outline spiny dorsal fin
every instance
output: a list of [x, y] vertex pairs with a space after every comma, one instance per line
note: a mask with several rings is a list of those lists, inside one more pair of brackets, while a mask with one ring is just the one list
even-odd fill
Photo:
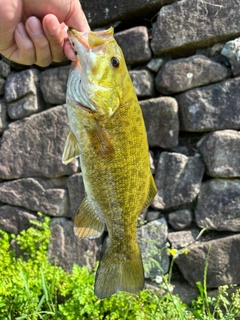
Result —
[[93, 207], [93, 206], [86, 196], [85, 196], [78, 209], [76, 215], [74, 219], [74, 231], [76, 235], [80, 238], [86, 238], [93, 239], [99, 237], [100, 237], [104, 230], [105, 225], [103, 221], [102, 221], [97, 213], [97, 208]]
[[154, 179], [151, 173], [150, 174], [149, 189], [147, 198], [144, 204], [142, 211], [144, 211], [151, 203], [157, 192], [157, 189], [155, 184]]
[[80, 153], [80, 151], [78, 145], [77, 140], [71, 130], [68, 135], [66, 140], [64, 149], [62, 157], [62, 162], [63, 164], [67, 164], [76, 158], [79, 157]]
[[88, 136], [94, 149], [95, 153], [103, 158], [109, 158], [114, 156], [114, 148], [109, 136], [109, 135], [106, 129], [104, 129], [97, 121], [96, 124], [96, 129], [88, 132]]

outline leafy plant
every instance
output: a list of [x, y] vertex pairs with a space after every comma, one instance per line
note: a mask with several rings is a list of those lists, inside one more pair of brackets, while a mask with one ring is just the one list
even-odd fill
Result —
[[[82, 320], [86, 319], [103, 320], [125, 319], [132, 320], [161, 320], [170, 319], [175, 320], [184, 319], [231, 319], [240, 314], [240, 291], [235, 291], [229, 300], [226, 287], [220, 288], [219, 295], [215, 298], [210, 298], [207, 294], [205, 281], [203, 287], [199, 286], [200, 294], [191, 309], [182, 302], [178, 296], [172, 294], [171, 286], [169, 282], [170, 276], [163, 276], [163, 281], [159, 286], [165, 286], [166, 292], [162, 297], [159, 292], [148, 289], [135, 294], [120, 292], [106, 299], [100, 300], [95, 296], [93, 291], [95, 270], [91, 274], [86, 267], [74, 266], [71, 274], [66, 272], [61, 268], [51, 265], [47, 257], [47, 250], [50, 238], [49, 218], [45, 217], [42, 222], [33, 222], [33, 227], [21, 232], [19, 236], [10, 235], [0, 230], [0, 320], [62, 320]], [[185, 252], [179, 252], [168, 249], [172, 257]], [[16, 255], [20, 250], [22, 255]], [[205, 303], [208, 298], [208, 305]]]
[[227, 320], [236, 320], [236, 316], [240, 317], [240, 289], [234, 291], [229, 299], [228, 290], [235, 287], [233, 285], [229, 285], [219, 286], [218, 293], [216, 297], [212, 297], [208, 294], [207, 287], [207, 274], [211, 244], [209, 246], [205, 263], [204, 271], [203, 286], [201, 282], [197, 282], [196, 284], [200, 294], [196, 300], [192, 302], [192, 307], [193, 307], [192, 311], [197, 319], [206, 320], [212, 320], [216, 319]]
[[[0, 231], [0, 263], [0, 319], [15, 319], [19, 320], [26, 319], [32, 320], [39, 319], [51, 319], [57, 319], [56, 297], [57, 293], [64, 284], [64, 280], [65, 272], [60, 268], [51, 265], [46, 255], [48, 245], [50, 238], [49, 218], [45, 217], [43, 222], [36, 221], [32, 221], [33, 227], [23, 231], [16, 237]], [[15, 250], [11, 250], [11, 243], [16, 248], [22, 252], [21, 256], [17, 258]]]

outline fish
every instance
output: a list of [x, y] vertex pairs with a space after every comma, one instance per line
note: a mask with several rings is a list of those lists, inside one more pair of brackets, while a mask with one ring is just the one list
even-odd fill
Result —
[[157, 191], [150, 169], [148, 144], [146, 131], [141, 109], [126, 65], [122, 51], [114, 38], [114, 31], [112, 27], [108, 29], [96, 32], [80, 32], [72, 28], [68, 29], [68, 37], [77, 59], [72, 63], [67, 85], [66, 102], [70, 129], [63, 151], [62, 162], [66, 164], [79, 157], [85, 190], [85, 196], [78, 208], [74, 220], [74, 232], [80, 239], [85, 238], [92, 239], [100, 237], [103, 233], [106, 226], [108, 233], [108, 246], [97, 269], [94, 288], [95, 295], [101, 299], [106, 298], [120, 291], [136, 293], [144, 288], [144, 272], [141, 254], [137, 241], [137, 223], [139, 214], [149, 206]]

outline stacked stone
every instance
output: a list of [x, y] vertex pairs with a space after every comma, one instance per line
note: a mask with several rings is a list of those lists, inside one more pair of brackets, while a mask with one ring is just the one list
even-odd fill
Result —
[[[175, 261], [188, 284], [194, 287], [196, 282], [203, 280], [204, 268], [209, 248], [211, 246], [208, 263], [207, 284], [210, 289], [229, 283], [240, 284], [240, 256], [239, 252], [240, 238], [240, 136], [238, 131], [240, 127], [240, 69], [239, 59], [240, 45], [239, 10], [236, 1], [212, 0], [204, 1], [180, 0], [150, 1], [136, 0], [127, 2], [102, 0], [100, 8], [98, 1], [81, 1], [92, 28], [117, 25], [116, 39], [122, 48], [142, 110], [146, 126], [151, 154], [151, 165], [158, 191], [149, 209], [141, 217], [138, 238], [145, 263], [149, 262], [151, 257], [161, 265], [161, 273], [167, 273], [170, 259], [165, 250], [169, 245], [178, 250], [188, 246], [189, 253], [178, 257]], [[66, 269], [71, 270], [73, 263], [94, 265], [103, 238], [97, 241], [79, 240], [74, 236], [72, 218], [77, 207], [84, 194], [82, 176], [77, 162], [64, 166], [61, 162], [62, 149], [69, 129], [65, 105], [69, 66], [51, 66], [45, 70], [15, 65], [2, 58], [0, 62], [0, 131], [1, 135], [0, 158], [0, 227], [9, 232], [18, 233], [29, 225], [29, 219], [37, 219], [37, 210], [51, 217], [52, 238], [49, 249], [50, 258]], [[156, 277], [159, 273], [159, 268], [150, 263], [145, 273], [146, 278]], [[156, 20], [152, 26], [146, 23], [146, 16]], [[202, 229], [208, 230], [198, 237]]]

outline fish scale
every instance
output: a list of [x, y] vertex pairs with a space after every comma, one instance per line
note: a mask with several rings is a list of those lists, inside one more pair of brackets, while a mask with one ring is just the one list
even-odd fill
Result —
[[151, 202], [156, 193], [156, 189], [150, 169], [149, 161], [147, 137], [141, 110], [121, 50], [113, 37], [113, 28], [104, 31], [83, 33], [69, 29], [69, 39], [77, 54], [77, 61], [73, 62], [68, 82], [67, 97], [67, 106], [70, 128], [71, 129], [66, 142], [63, 155], [63, 163], [67, 163], [79, 156], [86, 194], [76, 213], [74, 221], [76, 235], [80, 238], [97, 238], [103, 233], [106, 224], [109, 236], [108, 246], [97, 270], [94, 291], [99, 298], [105, 298], [119, 291], [137, 292], [144, 287], [144, 276], [142, 260], [136, 237], [137, 221], [139, 215]]

